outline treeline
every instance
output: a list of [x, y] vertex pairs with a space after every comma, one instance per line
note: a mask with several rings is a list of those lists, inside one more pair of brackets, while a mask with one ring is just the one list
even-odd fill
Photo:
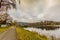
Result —
[[31, 27], [44, 29], [49, 30], [53, 30], [58, 28], [60, 28], [59, 26], [60, 24], [60, 22], [50, 21], [40, 21], [42, 22], [30, 23], [21, 23], [23, 22], [19, 23], [18, 23], [20, 27]]
[[60, 22], [50, 21], [40, 21], [42, 22], [30, 23], [20, 23], [20, 25], [25, 26], [34, 26], [39, 27], [37, 26], [41, 27], [40, 26], [52, 25], [52, 26], [56, 25], [60, 25]]
[[42, 21], [40, 22], [35, 23], [33, 24], [45, 25], [60, 25], [60, 22], [52, 21]]
[[60, 22], [50, 21], [40, 21], [42, 22], [31, 23], [27, 23], [25, 24], [32, 25], [60, 25]]

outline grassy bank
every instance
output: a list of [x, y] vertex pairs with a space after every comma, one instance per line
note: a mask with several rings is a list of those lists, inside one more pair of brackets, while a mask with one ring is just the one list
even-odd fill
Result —
[[5, 27], [0, 27], [0, 34], [7, 30], [9, 28]]
[[36, 33], [31, 32], [23, 29], [24, 28], [17, 27], [16, 29], [17, 33], [17, 36], [18, 40], [46, 40], [48, 39], [44, 36], [41, 36]]
[[[46, 40], [48, 39], [44, 36], [40, 36], [39, 34], [32, 32], [31, 32], [27, 30], [22, 29], [24, 28], [16, 27], [17, 37], [18, 40]], [[4, 27], [0, 28], [0, 35], [2, 33], [8, 29], [7, 27]]]

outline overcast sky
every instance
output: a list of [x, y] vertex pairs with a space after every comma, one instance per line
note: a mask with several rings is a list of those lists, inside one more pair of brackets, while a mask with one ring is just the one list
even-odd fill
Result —
[[35, 22], [43, 20], [47, 20], [60, 21], [60, 0], [20, 0], [20, 3], [19, 5], [18, 3], [19, 1], [16, 1], [17, 9], [18, 10], [11, 9], [9, 12], [10, 15], [14, 17], [12, 18], [14, 18], [18, 21], [25, 22]]

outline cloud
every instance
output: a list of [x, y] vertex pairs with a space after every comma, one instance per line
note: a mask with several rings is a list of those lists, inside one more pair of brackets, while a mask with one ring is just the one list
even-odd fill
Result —
[[[26, 1], [25, 0], [21, 0], [21, 4], [18, 4], [19, 5], [19, 7], [17, 7], [17, 9], [15, 9], [14, 10], [13, 9], [9, 11], [9, 14], [14, 17], [13, 18], [15, 18], [17, 21], [20, 21], [20, 22], [37, 22], [37, 21], [41, 21], [41, 20], [53, 20], [53, 21], [59, 21], [60, 19], [59, 17], [60, 17], [60, 5], [59, 4], [57, 5], [57, 3], [54, 4], [54, 2], [52, 4], [54, 4], [54, 5], [52, 5], [50, 4], [51, 2], [49, 3], [49, 1], [46, 0], [46, 1], [40, 0], [35, 5], [33, 2], [36, 2], [37, 0], [34, 1], [34, 0], [26, 0]], [[30, 2], [33, 4], [30, 4]], [[27, 6], [26, 4], [28, 4]], [[25, 3], [27, 3], [25, 4]], [[32, 2], [31, 1], [32, 1]], [[24, 5], [23, 4], [24, 4]], [[56, 4], [56, 5], [55, 4]], [[49, 5], [50, 5], [50, 6]]]
[[59, 19], [60, 15], [60, 5], [56, 5], [56, 6], [51, 7], [47, 12], [46, 18], [45, 16], [44, 19], [56, 21], [60, 21], [60, 17]]

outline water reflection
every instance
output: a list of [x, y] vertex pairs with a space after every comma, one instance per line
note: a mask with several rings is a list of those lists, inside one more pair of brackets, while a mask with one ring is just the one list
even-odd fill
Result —
[[60, 28], [55, 30], [44, 30], [46, 29], [43, 30], [39, 28], [35, 28], [30, 27], [26, 28], [23, 29], [28, 30], [33, 32], [37, 32], [38, 34], [47, 36], [49, 39], [50, 40], [60, 40]]

